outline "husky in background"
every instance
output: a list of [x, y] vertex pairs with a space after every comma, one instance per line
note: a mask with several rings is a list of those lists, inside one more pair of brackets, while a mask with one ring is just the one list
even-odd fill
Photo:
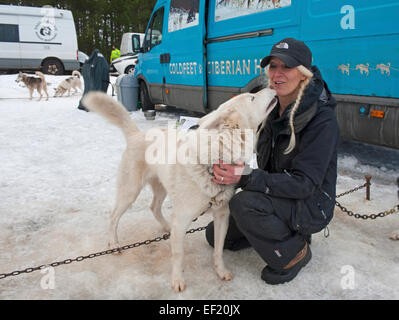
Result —
[[71, 89], [75, 89], [74, 90], [76, 94], [78, 92], [77, 88], [79, 88], [83, 92], [82, 87], [81, 76], [80, 72], [76, 70], [74, 70], [72, 74], [72, 77], [70, 77], [62, 81], [58, 86], [55, 93], [54, 97], [59, 97], [63, 96], [67, 91], [69, 97], [71, 93]]
[[16, 80], [14, 80], [18, 83], [23, 82], [29, 90], [30, 94], [30, 100], [32, 100], [32, 95], [34, 90], [36, 89], [40, 95], [40, 97], [38, 101], [40, 101], [43, 95], [42, 94], [42, 90], [46, 93], [47, 97], [46, 101], [48, 101], [49, 96], [47, 90], [47, 84], [43, 73], [38, 71], [35, 74], [39, 77], [30, 76], [24, 73], [20, 72]]

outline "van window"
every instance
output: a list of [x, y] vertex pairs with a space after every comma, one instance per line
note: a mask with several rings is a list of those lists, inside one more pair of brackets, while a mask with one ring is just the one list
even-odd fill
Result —
[[171, 32], [176, 31], [198, 25], [199, 23], [199, 0], [191, 0], [187, 1], [175, 0], [171, 0], [169, 16], [168, 23], [168, 31]]
[[132, 40], [132, 45], [133, 53], [138, 53], [140, 50], [140, 39], [139, 35], [133, 35]]
[[0, 42], [19, 42], [19, 27], [18, 25], [8, 24], [0, 24]]
[[162, 7], [155, 12], [153, 16], [150, 24], [147, 30], [146, 37], [145, 35], [145, 40], [144, 51], [148, 51], [155, 46], [159, 45], [162, 41], [163, 21], [164, 11], [164, 7]]
[[252, 14], [281, 8], [291, 6], [291, 0], [259, 0], [255, 1], [249, 0], [238, 1], [224, 0], [220, 0], [215, 2], [215, 22], [229, 19]]

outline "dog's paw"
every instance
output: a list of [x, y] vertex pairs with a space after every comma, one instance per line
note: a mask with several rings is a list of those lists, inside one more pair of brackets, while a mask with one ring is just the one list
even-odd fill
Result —
[[184, 279], [172, 279], [172, 286], [173, 290], [177, 293], [181, 292], [185, 290], [186, 286]]
[[390, 234], [390, 239], [395, 240], [399, 240], [399, 230], [397, 230], [393, 232]]
[[216, 260], [214, 263], [214, 267], [217, 274], [221, 280], [229, 281], [230, 280], [234, 277], [233, 276], [232, 272], [225, 267], [223, 261], [216, 261], [219, 259], [214, 259]]
[[227, 269], [222, 269], [224, 270], [216, 270], [217, 274], [221, 280], [228, 281], [232, 279], [233, 279], [233, 275], [232, 272]]

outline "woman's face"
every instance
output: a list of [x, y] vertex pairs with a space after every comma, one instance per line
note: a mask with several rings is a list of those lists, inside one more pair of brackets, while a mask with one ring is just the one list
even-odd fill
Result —
[[282, 98], [291, 102], [295, 100], [300, 83], [307, 78], [296, 68], [290, 68], [286, 67], [284, 62], [278, 58], [274, 57], [270, 60], [269, 69], [270, 86], [277, 92], [277, 96], [281, 99]]

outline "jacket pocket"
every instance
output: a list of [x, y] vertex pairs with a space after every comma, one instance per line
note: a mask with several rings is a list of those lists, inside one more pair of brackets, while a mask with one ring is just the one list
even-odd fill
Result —
[[295, 229], [299, 232], [303, 234], [311, 234], [319, 232], [325, 228], [329, 223], [332, 219], [334, 210], [335, 203], [333, 199], [325, 192], [320, 189], [309, 199], [305, 200], [297, 200], [296, 207], [295, 217], [296, 217], [295, 225]]

